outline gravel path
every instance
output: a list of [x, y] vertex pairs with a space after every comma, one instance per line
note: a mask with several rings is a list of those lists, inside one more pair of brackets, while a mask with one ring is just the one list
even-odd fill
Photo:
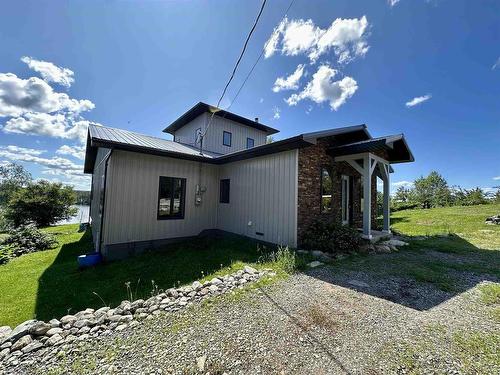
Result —
[[[298, 274], [269, 286], [246, 292], [242, 295], [217, 297], [208, 303], [196, 304], [180, 312], [155, 316], [135, 327], [94, 340], [78, 344], [58, 355], [58, 362], [48, 365], [34, 354], [31, 363], [12, 370], [15, 374], [46, 373], [49, 367], [55, 373], [193, 374], [198, 373], [224, 374], [362, 374], [407, 373], [402, 365], [410, 359], [401, 357], [409, 345], [420, 350], [410, 358], [424, 368], [426, 373], [462, 373], [467, 371], [453, 356], [453, 347], [444, 345], [452, 334], [463, 330], [491, 334], [499, 333], [500, 324], [491, 317], [491, 308], [479, 303], [479, 291], [474, 286], [482, 281], [480, 277], [465, 273], [461, 275], [464, 284], [472, 288], [456, 296], [439, 290], [430, 284], [418, 283], [411, 279], [385, 277], [365, 271], [351, 271], [339, 272], [329, 267], [320, 267], [303, 274]], [[433, 343], [422, 345], [429, 342], [429, 333], [442, 352], [433, 354]]]

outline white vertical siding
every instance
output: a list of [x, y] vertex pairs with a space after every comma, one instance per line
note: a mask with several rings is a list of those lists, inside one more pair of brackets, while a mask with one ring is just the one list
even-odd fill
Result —
[[[219, 166], [219, 179], [230, 179], [230, 204], [219, 203], [217, 225], [219, 229], [274, 243], [295, 246], [297, 241], [296, 235], [297, 221], [296, 207], [297, 181], [297, 150], [293, 150]], [[255, 234], [260, 231], [263, 235]]]
[[[242, 124], [218, 116], [214, 116], [210, 124], [210, 126], [205, 136], [203, 144], [203, 149], [209, 151], [222, 154], [245, 150], [247, 143], [247, 138], [254, 138], [254, 147], [265, 144], [267, 135], [264, 131], [258, 130]], [[195, 143], [195, 139], [196, 129], [201, 128], [204, 132], [212, 114], [206, 113], [199, 116], [175, 132], [175, 141], [191, 145], [200, 145]], [[223, 132], [228, 130], [232, 135], [232, 140], [231, 147], [223, 145]]]
[[[206, 113], [199, 116], [176, 131], [174, 139], [177, 142], [183, 143], [188, 145], [197, 146], [199, 147], [199, 143], [196, 143], [196, 130], [200, 127], [203, 131], [206, 127], [207, 115]], [[208, 149], [204, 148], [209, 151]]]
[[[197, 235], [205, 229], [211, 229], [216, 227], [216, 215], [218, 187], [216, 175], [216, 166], [209, 165], [196, 162], [130, 152], [115, 150], [112, 155], [108, 169], [108, 186], [106, 198], [106, 221], [104, 225], [105, 243], [109, 244], [192, 236]], [[157, 212], [159, 181], [159, 176], [186, 178], [186, 195], [184, 219], [168, 220], [157, 220]], [[199, 183], [207, 188], [201, 205], [195, 206], [195, 186]]]

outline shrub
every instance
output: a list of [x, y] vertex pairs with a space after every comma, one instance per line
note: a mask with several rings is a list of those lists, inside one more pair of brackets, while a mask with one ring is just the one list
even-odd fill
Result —
[[285, 272], [290, 274], [295, 272], [299, 267], [299, 263], [296, 256], [295, 252], [286, 247], [279, 246], [277, 250], [267, 254], [261, 256], [259, 261], [262, 263], [270, 262], [271, 263], [276, 263], [279, 268]]
[[16, 226], [33, 222], [39, 227], [51, 225], [61, 220], [67, 219], [76, 214], [76, 209], [70, 206], [75, 205], [76, 197], [73, 188], [68, 186], [64, 186], [60, 183], [53, 183], [43, 180], [38, 182], [28, 184], [26, 187], [16, 191], [7, 204], [6, 214], [6, 218]]
[[335, 221], [325, 222], [326, 221], [317, 220], [307, 229], [304, 235], [303, 242], [303, 247], [313, 250], [319, 250], [331, 253], [343, 253], [355, 251], [358, 249], [361, 244], [361, 237], [357, 230], [353, 227], [347, 226]]
[[53, 236], [38, 230], [34, 224], [27, 225], [23, 225], [10, 231], [10, 235], [0, 244], [0, 264], [5, 263], [11, 258], [20, 256], [24, 254], [50, 249], [57, 245], [57, 242]]

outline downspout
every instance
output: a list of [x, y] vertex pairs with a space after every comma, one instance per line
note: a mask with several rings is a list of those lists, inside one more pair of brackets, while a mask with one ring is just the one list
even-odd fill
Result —
[[105, 209], [106, 198], [107, 174], [109, 160], [111, 155], [113, 151], [113, 149], [112, 148], [106, 156], [105, 155], [105, 160], [103, 159], [105, 163], [104, 177], [103, 188], [103, 193], [102, 202], [103, 200], [100, 225], [99, 238], [98, 245], [99, 243], [99, 252], [102, 256], [102, 249], [104, 221]]

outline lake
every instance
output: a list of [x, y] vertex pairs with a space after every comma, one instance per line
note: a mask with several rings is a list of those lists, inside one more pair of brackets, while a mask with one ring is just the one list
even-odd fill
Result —
[[77, 214], [67, 220], [63, 220], [57, 223], [57, 225], [66, 224], [73, 224], [77, 223], [84, 222], [84, 223], [89, 221], [89, 212], [90, 206], [88, 205], [75, 205], [75, 206], [78, 210]]

